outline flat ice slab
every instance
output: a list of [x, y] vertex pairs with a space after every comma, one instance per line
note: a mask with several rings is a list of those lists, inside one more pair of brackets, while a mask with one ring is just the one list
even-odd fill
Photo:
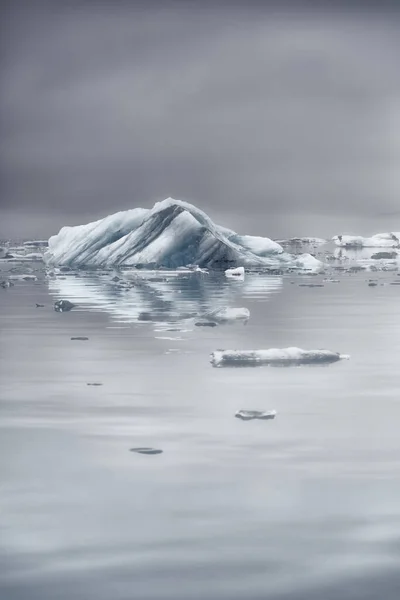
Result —
[[211, 353], [210, 363], [215, 367], [276, 365], [277, 366], [288, 366], [310, 364], [329, 364], [349, 357], [349, 356], [327, 350], [305, 350], [294, 347], [279, 349], [273, 348], [269, 349], [245, 351], [237, 350], [217, 350]]
[[258, 419], [259, 420], [269, 420], [274, 419], [277, 413], [275, 410], [269, 411], [242, 410], [240, 410], [235, 413], [235, 417], [245, 421]]

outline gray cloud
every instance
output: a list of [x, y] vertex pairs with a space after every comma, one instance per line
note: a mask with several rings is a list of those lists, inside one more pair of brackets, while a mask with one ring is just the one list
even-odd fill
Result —
[[192, 201], [224, 225], [271, 236], [302, 234], [331, 235], [339, 228], [392, 228], [393, 214], [399, 210], [400, 96], [398, 13], [357, 9], [313, 12], [310, 8], [279, 10], [261, 3], [250, 6], [186, 3], [160, 4], [110, 3], [26, 4], [15, 2], [6, 13], [0, 106], [2, 136], [0, 155], [2, 174], [2, 235], [48, 235], [67, 223], [78, 223], [133, 206], [147, 206], [168, 195]]

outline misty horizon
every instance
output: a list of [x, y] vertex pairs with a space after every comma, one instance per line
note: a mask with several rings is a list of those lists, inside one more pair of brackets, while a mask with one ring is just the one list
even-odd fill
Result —
[[84, 224], [122, 210], [140, 207], [148, 208], [169, 196], [189, 202], [205, 211], [217, 223], [244, 233], [279, 238], [308, 235], [328, 238], [341, 232], [368, 235], [381, 231], [398, 230], [400, 183], [397, 166], [400, 158], [400, 96], [398, 12], [385, 3], [340, 3], [334, 8], [313, 8], [311, 3], [250, 3], [246, 10], [239, 3], [219, 4], [114, 2], [112, 10], [98, 2], [62, 3], [16, 1], [3, 10], [0, 113], [2, 118], [0, 238], [50, 237], [66, 225]]

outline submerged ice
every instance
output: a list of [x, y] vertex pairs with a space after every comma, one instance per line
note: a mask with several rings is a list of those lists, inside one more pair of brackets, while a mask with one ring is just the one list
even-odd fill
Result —
[[286, 253], [280, 245], [268, 238], [242, 235], [217, 225], [202, 211], [188, 203], [170, 198], [158, 203], [150, 210], [138, 208], [114, 214], [93, 223], [72, 227], [63, 227], [58, 234], [49, 239], [46, 261], [52, 265], [103, 267], [117, 266], [158, 267], [175, 268], [191, 264], [202, 267], [221, 268], [246, 266], [316, 270], [321, 266], [320, 262], [309, 254], [297, 256]]

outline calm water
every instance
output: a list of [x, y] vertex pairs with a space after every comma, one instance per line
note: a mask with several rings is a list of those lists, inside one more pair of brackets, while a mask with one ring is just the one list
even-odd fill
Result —
[[[327, 283], [321, 288], [298, 287], [306, 278], [249, 274], [243, 283], [214, 275], [170, 275], [145, 273], [129, 288], [111, 280], [113, 274], [66, 273], [49, 281], [38, 271], [39, 282], [18, 281], [12, 289], [0, 289], [1, 362], [0, 481], [0, 597], [5, 600], [266, 600], [377, 600], [397, 600], [400, 596], [400, 287], [389, 283], [400, 280], [396, 273], [378, 274], [380, 286], [369, 288], [366, 274], [336, 275], [340, 283]], [[213, 369], [208, 354], [218, 348], [252, 349], [287, 346], [322, 347], [352, 355], [350, 360], [324, 367]], [[251, 311], [248, 324], [236, 323], [210, 328], [195, 327], [193, 317], [219, 306], [246, 307]], [[233, 417], [238, 409], [278, 410], [275, 421], [243, 422]], [[79, 304], [72, 312], [55, 313], [52, 303], [60, 297]], [[163, 449], [163, 454], [149, 457], [128, 452], [134, 446], [151, 446]], [[88, 336], [89, 341], [70, 341], [72, 336]], [[102, 387], [86, 386], [91, 382], [102, 382]]]

